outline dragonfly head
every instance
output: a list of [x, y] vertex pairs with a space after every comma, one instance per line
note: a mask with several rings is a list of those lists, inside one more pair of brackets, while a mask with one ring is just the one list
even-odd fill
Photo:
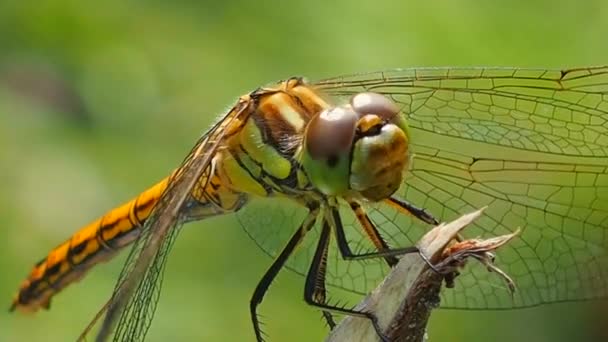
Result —
[[326, 109], [311, 119], [306, 129], [304, 146], [306, 150], [302, 163], [313, 184], [324, 194], [332, 196], [352, 196], [377, 201], [388, 197], [398, 189], [401, 183], [403, 171], [408, 161], [408, 137], [407, 124], [398, 107], [391, 99], [376, 93], [365, 92], [354, 95], [348, 104]]

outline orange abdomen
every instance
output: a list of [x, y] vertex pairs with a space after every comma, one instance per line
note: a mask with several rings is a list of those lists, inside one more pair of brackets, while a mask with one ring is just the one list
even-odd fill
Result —
[[170, 177], [167, 177], [135, 198], [112, 210], [96, 220], [82, 228], [70, 238], [55, 248], [42, 260], [36, 264], [27, 279], [23, 281], [18, 292], [13, 300], [10, 310], [36, 311], [41, 307], [45, 308], [49, 307], [51, 297], [73, 282], [79, 279], [91, 268], [97, 263], [109, 260], [123, 247], [133, 242], [139, 235], [141, 227], [150, 214], [154, 206], [167, 186]]

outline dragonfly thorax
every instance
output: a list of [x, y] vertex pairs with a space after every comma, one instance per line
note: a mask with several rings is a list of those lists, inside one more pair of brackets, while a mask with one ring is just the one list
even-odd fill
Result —
[[402, 179], [402, 174], [408, 160], [408, 142], [407, 125], [397, 105], [386, 96], [369, 92], [355, 94], [347, 104], [336, 105], [326, 102], [320, 93], [300, 79], [295, 78], [280, 83], [274, 88], [265, 88], [252, 94], [255, 105], [246, 120], [236, 120], [234, 132], [226, 142], [227, 147], [218, 158], [217, 170], [231, 191], [266, 197], [277, 193], [302, 195], [311, 191], [318, 195], [358, 198], [377, 201], [387, 198], [398, 189]]
[[305, 134], [305, 151], [302, 163], [314, 186], [326, 195], [333, 196], [353, 196], [375, 201], [387, 198], [396, 191], [401, 183], [403, 171], [408, 161], [408, 143], [407, 126], [399, 112], [399, 108], [389, 99], [377, 93], [359, 93], [352, 97], [350, 103], [345, 105], [326, 109], [311, 119]]

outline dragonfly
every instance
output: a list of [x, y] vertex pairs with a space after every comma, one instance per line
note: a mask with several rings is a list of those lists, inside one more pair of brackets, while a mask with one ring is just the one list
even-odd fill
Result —
[[232, 213], [250, 238], [273, 260], [254, 291], [249, 306], [256, 339], [265, 340], [256, 311], [274, 278], [283, 267], [305, 276], [304, 297], [307, 303], [319, 308], [332, 327], [334, 314], [358, 315], [375, 322], [373, 313], [336, 306], [327, 300], [328, 286], [364, 295], [377, 284], [404, 253], [416, 252], [415, 242], [432, 226], [485, 206], [484, 216], [470, 227], [471, 234], [481, 236], [504, 234], [520, 228], [519, 237], [497, 253], [497, 262], [518, 286], [514, 295], [481, 267], [471, 265], [441, 297], [441, 307], [465, 309], [514, 309], [559, 302], [606, 299], [608, 292], [608, 66], [560, 70], [507, 68], [423, 68], [399, 69], [336, 77], [312, 82], [298, 76], [262, 87], [240, 97], [229, 111], [198, 140], [181, 165], [162, 181], [82, 228], [37, 263], [15, 296], [10, 310], [34, 311], [49, 307], [51, 298], [99, 263], [110, 259], [127, 246], [132, 247], [110, 298], [80, 337], [90, 336], [96, 326], [98, 341], [143, 341], [150, 327], [160, 294], [164, 268], [172, 245], [184, 223]]

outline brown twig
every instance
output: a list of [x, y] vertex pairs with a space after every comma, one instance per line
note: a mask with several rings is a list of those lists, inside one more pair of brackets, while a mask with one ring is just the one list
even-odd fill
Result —
[[[493, 251], [510, 241], [518, 232], [485, 240], [477, 239], [464, 240], [458, 239], [458, 233], [483, 213], [482, 209], [470, 214], [464, 215], [449, 223], [439, 225], [427, 233], [417, 244], [421, 254], [409, 254], [402, 257], [398, 264], [394, 267], [381, 284], [356, 306], [356, 310], [371, 312], [377, 317], [379, 325], [384, 328], [384, 336], [395, 342], [425, 340], [426, 328], [431, 311], [439, 306], [439, 295], [443, 282], [450, 286], [467, 259], [472, 258], [483, 263], [488, 269], [504, 279], [511, 291], [515, 291], [515, 285], [509, 277], [493, 264]], [[345, 317], [327, 337], [326, 342], [378, 341], [380, 338], [368, 320], [356, 317]]]

